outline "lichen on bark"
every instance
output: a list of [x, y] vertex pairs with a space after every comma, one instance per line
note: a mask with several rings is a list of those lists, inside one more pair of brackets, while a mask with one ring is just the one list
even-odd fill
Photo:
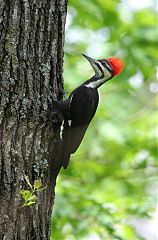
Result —
[[[0, 197], [0, 239], [18, 240], [35, 239], [49, 239], [50, 218], [54, 195], [55, 182], [59, 169], [56, 169], [54, 163], [56, 154], [60, 140], [59, 129], [54, 112], [51, 112], [48, 106], [48, 97], [51, 93], [54, 98], [61, 99], [63, 88], [62, 72], [63, 62], [64, 30], [66, 15], [66, 0], [9, 0], [1, 0], [0, 5], [0, 73]], [[46, 188], [38, 197], [38, 201], [35, 206], [28, 208], [21, 208], [21, 203], [19, 197], [19, 191], [24, 185], [24, 177], [25, 173], [33, 181], [40, 178]]]

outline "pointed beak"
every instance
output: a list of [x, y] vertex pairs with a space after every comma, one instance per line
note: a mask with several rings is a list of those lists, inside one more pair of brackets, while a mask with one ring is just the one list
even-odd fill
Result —
[[95, 63], [96, 61], [96, 60], [84, 54], [82, 54], [90, 63], [91, 65]]
[[96, 75], [97, 73], [97, 66], [96, 66], [98, 61], [84, 54], [82, 54], [89, 62], [94, 70], [95, 72]]

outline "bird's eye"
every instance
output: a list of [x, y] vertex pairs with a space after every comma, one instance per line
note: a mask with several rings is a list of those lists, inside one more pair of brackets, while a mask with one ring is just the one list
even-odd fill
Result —
[[107, 66], [107, 63], [105, 61], [101, 60], [100, 59], [100, 63], [105, 67]]
[[112, 73], [113, 71], [111, 67], [109, 65], [105, 60], [100, 60], [100, 62], [102, 65], [104, 67], [110, 72]]

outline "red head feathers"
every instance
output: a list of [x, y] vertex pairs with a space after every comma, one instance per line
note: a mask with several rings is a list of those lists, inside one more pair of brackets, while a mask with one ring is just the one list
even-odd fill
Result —
[[119, 75], [118, 74], [122, 71], [124, 67], [124, 63], [119, 59], [115, 57], [113, 57], [106, 59], [106, 60], [113, 70], [113, 76]]

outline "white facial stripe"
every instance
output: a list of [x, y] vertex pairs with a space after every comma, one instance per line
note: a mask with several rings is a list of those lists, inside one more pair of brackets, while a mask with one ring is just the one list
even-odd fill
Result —
[[109, 68], [112, 70], [108, 63], [105, 61], [105, 63], [108, 69]]
[[[97, 80], [89, 83], [84, 86], [91, 88], [96, 88], [103, 84], [106, 80], [110, 79], [112, 75], [105, 67], [103, 69], [103, 67], [99, 62], [99, 64], [103, 71], [104, 75], [104, 77]], [[100, 75], [102, 75], [102, 72], [99, 70]]]
[[[102, 62], [97, 61], [97, 64], [92, 64], [94, 70], [97, 78], [99, 78], [96, 81], [90, 82], [84, 86], [91, 88], [96, 88], [103, 84], [104, 82], [112, 77], [112, 73], [109, 71], [108, 70], [105, 66], [100, 63]], [[105, 61], [106, 66], [109, 68], [109, 66]], [[98, 64], [100, 67], [100, 68], [96, 65]], [[100, 69], [101, 67], [101, 71]]]
[[[101, 74], [102, 76], [102, 73], [100, 69], [99, 69], [95, 63], [93, 64], [93, 68], [96, 74], [100, 76]], [[100, 63], [98, 61], [98, 64], [101, 68], [102, 70], [102, 67]]]
[[105, 82], [106, 79], [104, 78], [100, 79], [99, 79], [95, 81], [89, 83], [84, 86], [91, 88], [96, 88]]
[[111, 78], [112, 75], [105, 67], [103, 68], [102, 69], [104, 73], [104, 77], [106, 80], [110, 78]]
[[[104, 78], [105, 76], [106, 80], [110, 78], [111, 77], [111, 73], [109, 72], [107, 68], [98, 61], [97, 62], [97, 63], [100, 67], [102, 70], [102, 71], [98, 68], [96, 64], [93, 65], [95, 72], [96, 74], [97, 72], [97, 75], [101, 77], [104, 73]], [[109, 68], [108, 64], [105, 62], [106, 66]]]

